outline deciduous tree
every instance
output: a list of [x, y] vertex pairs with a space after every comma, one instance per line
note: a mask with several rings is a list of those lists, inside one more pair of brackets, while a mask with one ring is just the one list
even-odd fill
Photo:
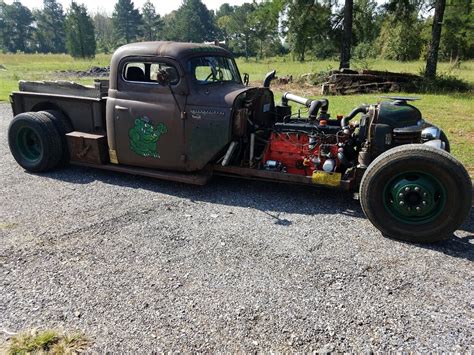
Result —
[[343, 29], [341, 49], [340, 59], [340, 63], [339, 68], [349, 68], [350, 66], [351, 51], [352, 39], [352, 34], [353, 12], [353, 0], [345, 0], [344, 10]]
[[442, 25], [445, 8], [446, 4], [446, 0], [436, 0], [435, 9], [432, 27], [431, 38], [430, 44], [428, 50], [426, 66], [424, 75], [428, 78], [435, 78], [436, 76], [438, 57], [439, 46], [441, 37]]
[[316, 57], [324, 57], [333, 54], [333, 49], [338, 47], [335, 43], [336, 38], [332, 23], [331, 1], [324, 1], [316, 2], [313, 0], [295, 0], [290, 2], [287, 7], [287, 19], [286, 23], [287, 31], [287, 40], [294, 56], [300, 61], [304, 61], [307, 52], [312, 51]]
[[447, 2], [443, 21], [444, 25], [441, 35], [440, 53], [443, 59], [455, 60], [460, 59], [468, 59], [474, 57], [474, 3], [470, 0], [451, 0]]
[[175, 13], [173, 26], [168, 28], [168, 36], [175, 40], [187, 42], [192, 42], [199, 43], [201, 42], [215, 40], [216, 30], [214, 23], [213, 15], [202, 2], [201, 0], [184, 0], [182, 4]]
[[112, 19], [112, 18], [107, 15], [107, 13], [103, 12], [99, 13], [99, 12], [94, 15], [93, 19], [95, 31], [96, 38], [97, 50], [104, 53], [109, 53], [114, 50], [117, 46]]

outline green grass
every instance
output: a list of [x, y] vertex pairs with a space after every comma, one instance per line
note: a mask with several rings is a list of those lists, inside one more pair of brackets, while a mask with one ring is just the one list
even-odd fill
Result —
[[[338, 69], [339, 62], [331, 60], [321, 60], [307, 61], [303, 63], [293, 61], [287, 57], [277, 57], [260, 61], [253, 59], [246, 60], [239, 58], [237, 62], [241, 73], [249, 73], [251, 81], [262, 81], [266, 73], [276, 68], [278, 76], [282, 76], [291, 75], [295, 78], [307, 73], [317, 73], [334, 69]], [[425, 62], [421, 61], [401, 62], [385, 60], [369, 60], [366, 64], [359, 61], [353, 61], [351, 64], [354, 69], [368, 69], [410, 73], [419, 74], [424, 71]], [[444, 62], [438, 64], [438, 75], [452, 75], [462, 79], [474, 85], [474, 60], [462, 62], [455, 64]]]
[[[6, 70], [0, 70], [0, 101], [6, 101], [11, 91], [18, 89], [18, 80], [58, 80], [56, 72], [62, 70], [84, 70], [88, 69], [92, 66], [106, 66], [109, 64], [110, 56], [101, 54], [92, 59], [83, 60], [75, 59], [68, 55], [62, 54], [0, 54], [0, 65], [4, 66]], [[62, 80], [72, 80], [84, 83], [90, 83], [92, 79], [79, 79], [72, 76], [67, 78], [59, 78]]]
[[64, 354], [78, 354], [84, 352], [90, 344], [89, 340], [82, 334], [66, 334], [53, 330], [46, 330], [42, 331], [34, 331], [21, 333], [12, 337], [6, 347], [4, 353], [9, 355], [32, 354], [53, 354], [57, 355]]
[[[423, 99], [414, 103], [422, 112], [426, 119], [438, 125], [446, 131], [451, 143], [453, 154], [467, 166], [472, 176], [474, 173], [474, 100], [471, 93], [461, 94], [457, 93], [447, 94], [405, 94], [411, 96], [416, 96]], [[4, 66], [7, 70], [0, 70], [0, 101], [6, 101], [10, 92], [17, 89], [19, 80], [58, 80], [56, 72], [62, 70], [85, 70], [93, 66], [105, 66], [109, 64], [110, 55], [101, 54], [90, 60], [76, 60], [67, 55], [37, 54], [0, 54], [0, 64]], [[278, 57], [260, 61], [239, 59], [237, 61], [241, 73], [248, 73], [253, 84], [257, 85], [261, 83], [267, 72], [276, 69], [279, 76], [293, 75], [294, 79], [306, 73], [326, 71], [332, 69], [337, 69], [338, 65], [336, 61], [327, 60], [309, 61], [302, 63], [293, 61], [288, 57]], [[418, 74], [424, 69], [424, 62], [420, 61], [406, 62], [401, 62], [381, 60], [370, 60], [366, 62], [353, 62], [354, 68], [366, 68]], [[330, 96], [330, 110], [333, 116], [337, 114], [345, 114], [362, 103], [374, 103], [380, 100], [380, 95], [349, 95], [345, 96]], [[474, 60], [454, 64], [448, 63], [439, 63], [438, 74], [454, 76], [474, 85]], [[308, 97], [318, 97], [317, 89], [294, 84], [289, 87], [276, 87], [276, 99], [285, 91], [291, 91], [297, 94]], [[58, 79], [76, 81], [82, 83], [91, 83], [92, 79], [88, 78], [66, 77], [61, 77]]]

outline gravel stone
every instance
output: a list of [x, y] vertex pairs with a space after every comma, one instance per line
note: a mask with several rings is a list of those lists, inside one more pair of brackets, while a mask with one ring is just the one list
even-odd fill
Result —
[[72, 331], [82, 330], [94, 341], [92, 350], [97, 352], [226, 351], [290, 351], [351, 352], [394, 351], [473, 352], [472, 312], [474, 215], [447, 241], [434, 245], [415, 245], [383, 238], [364, 216], [358, 203], [345, 193], [330, 190], [215, 177], [207, 186], [199, 187], [85, 168], [70, 167], [43, 174], [27, 173], [15, 163], [8, 150], [7, 127], [12, 115], [9, 104], [0, 106], [0, 276], [0, 339], [4, 341], [14, 332], [37, 328], [56, 328]]

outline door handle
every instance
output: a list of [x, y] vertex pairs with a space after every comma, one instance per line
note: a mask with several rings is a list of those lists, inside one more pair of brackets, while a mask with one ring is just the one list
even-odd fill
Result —
[[116, 110], [123, 111], [128, 111], [128, 108], [126, 107], [116, 105], [115, 108]]

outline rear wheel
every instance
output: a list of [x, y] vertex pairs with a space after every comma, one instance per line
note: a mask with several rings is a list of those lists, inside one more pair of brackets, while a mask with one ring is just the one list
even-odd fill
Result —
[[35, 112], [20, 113], [11, 121], [8, 132], [8, 139], [10, 150], [17, 163], [25, 169], [34, 172], [40, 172], [50, 170], [54, 168], [59, 164], [62, 154], [62, 144], [60, 135], [52, 121], [43, 114]]
[[73, 131], [73, 127], [69, 119], [63, 114], [59, 111], [53, 110], [46, 111], [40, 111], [39, 113], [44, 115], [50, 119], [53, 123], [61, 137], [62, 149], [62, 154], [59, 165], [62, 166], [66, 165], [69, 161], [69, 150], [67, 141], [66, 134]]
[[386, 152], [375, 159], [365, 173], [360, 186], [360, 198], [362, 207], [369, 220], [388, 237], [413, 242], [435, 242], [445, 239], [460, 226], [467, 217], [471, 208], [472, 194], [472, 183], [466, 170], [455, 158], [445, 151], [424, 145], [413, 144], [397, 147]]

